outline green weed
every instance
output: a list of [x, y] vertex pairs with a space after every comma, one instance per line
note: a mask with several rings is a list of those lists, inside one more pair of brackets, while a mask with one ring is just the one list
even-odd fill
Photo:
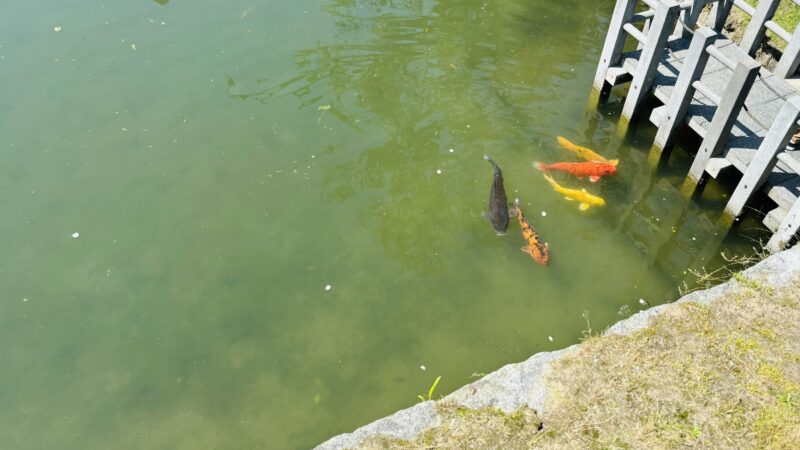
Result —
[[427, 393], [427, 398], [421, 394], [417, 397], [421, 400], [419, 401], [424, 401], [431, 400], [433, 396], [433, 394], [442, 376], [438, 376], [434, 381]]

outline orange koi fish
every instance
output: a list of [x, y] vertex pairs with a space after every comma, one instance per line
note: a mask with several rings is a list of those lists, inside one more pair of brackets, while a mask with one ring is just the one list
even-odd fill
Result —
[[522, 251], [529, 254], [533, 260], [543, 266], [549, 265], [549, 258], [548, 247], [543, 241], [536, 231], [525, 218], [521, 209], [518, 197], [514, 203], [513, 211], [517, 216], [524, 237], [528, 245], [521, 248]]
[[618, 159], [609, 160], [588, 148], [579, 146], [574, 144], [562, 136], [557, 136], [557, 141], [560, 146], [574, 153], [578, 156], [588, 161], [593, 161], [607, 163], [617, 167], [618, 164]]
[[579, 163], [559, 162], [551, 164], [546, 164], [535, 162], [533, 167], [546, 172], [551, 170], [569, 173], [581, 179], [588, 176], [591, 182], [597, 182], [603, 176], [616, 174], [617, 168], [609, 163], [595, 162], [585, 162]]

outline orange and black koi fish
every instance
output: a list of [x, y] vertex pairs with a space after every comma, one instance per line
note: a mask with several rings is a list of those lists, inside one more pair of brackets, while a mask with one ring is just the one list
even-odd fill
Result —
[[513, 204], [513, 211], [517, 216], [522, 232], [523, 236], [527, 242], [526, 246], [521, 248], [522, 251], [529, 254], [534, 261], [544, 266], [549, 265], [549, 256], [548, 247], [544, 242], [536, 231], [525, 218], [521, 209], [518, 197]]
[[616, 174], [617, 168], [612, 164], [600, 162], [583, 162], [579, 163], [559, 162], [551, 164], [546, 164], [535, 162], [533, 166], [542, 171], [559, 171], [569, 173], [581, 178], [588, 176], [591, 182], [596, 182], [603, 176]]

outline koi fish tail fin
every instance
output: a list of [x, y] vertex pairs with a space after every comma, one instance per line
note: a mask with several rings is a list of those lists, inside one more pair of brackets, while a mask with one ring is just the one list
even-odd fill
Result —
[[614, 160], [609, 160], [608, 163], [613, 166], [616, 167], [618, 166], [619, 160], [617, 159], [612, 159]]
[[540, 162], [533, 162], [533, 167], [541, 171], [547, 171], [548, 169], [546, 165]]

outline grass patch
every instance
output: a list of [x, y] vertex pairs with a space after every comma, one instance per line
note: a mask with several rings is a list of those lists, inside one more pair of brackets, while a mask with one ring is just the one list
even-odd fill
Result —
[[[775, 14], [772, 20], [792, 35], [800, 20], [800, 8], [790, 0], [781, 0]], [[743, 33], [750, 21], [750, 16], [733, 6], [726, 29], [731, 32], [731, 39], [736, 42], [740, 42]], [[767, 39], [762, 45], [762, 49], [766, 46], [771, 46], [781, 51], [785, 50], [787, 43], [768, 29], [766, 33]], [[759, 3], [755, 0], [744, 0], [749, 4], [754, 7]]]
[[800, 442], [800, 363], [800, 283], [777, 291], [748, 280], [740, 284], [739, 293], [720, 300], [711, 308], [690, 303], [675, 305], [657, 317], [649, 328], [628, 337], [608, 336], [589, 342], [577, 354], [557, 364], [550, 378], [553, 393], [544, 421], [546, 426], [558, 431], [551, 443], [554, 447], [614, 448], [677, 448], [687, 446], [706, 448], [793, 448], [791, 443]]
[[742, 278], [735, 293], [717, 300], [713, 307], [691, 303], [675, 304], [654, 318], [650, 326], [630, 336], [606, 335], [587, 338], [579, 350], [556, 363], [548, 376], [549, 393], [545, 415], [527, 409], [511, 414], [492, 409], [471, 410], [451, 404], [438, 403], [443, 426], [427, 431], [413, 441], [373, 438], [363, 444], [362, 448], [375, 449], [504, 448], [606, 449], [665, 448], [739, 448], [792, 449], [800, 442], [800, 280], [789, 287], [768, 289], [761, 284]]
[[442, 402], [437, 404], [437, 411], [442, 419], [442, 426], [427, 431], [413, 441], [407, 441], [382, 437], [373, 437], [363, 442], [360, 448], [369, 450], [436, 449], [464, 448], [485, 449], [493, 448], [514, 449], [530, 448], [540, 437], [541, 421], [533, 410], [524, 409], [508, 414], [498, 409], [488, 408], [477, 410], [465, 408], [452, 403]]
[[721, 266], [709, 272], [705, 267], [688, 270], [695, 278], [691, 286], [685, 282], [678, 288], [681, 296], [686, 295], [696, 290], [702, 290], [707, 289], [725, 282], [732, 278], [744, 284], [758, 283], [747, 279], [742, 273], [743, 270], [767, 258], [769, 255], [764, 248], [763, 244], [759, 243], [758, 247], [753, 247], [754, 254], [750, 255], [736, 255], [730, 256], [724, 253], [720, 254], [724, 262]]

